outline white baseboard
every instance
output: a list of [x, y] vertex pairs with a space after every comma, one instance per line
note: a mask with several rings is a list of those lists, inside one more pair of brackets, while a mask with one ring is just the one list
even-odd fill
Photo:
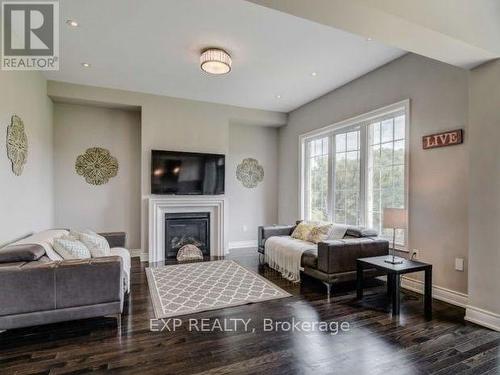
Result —
[[[461, 307], [466, 308], [468, 301], [468, 295], [464, 293], [459, 292], [442, 287], [433, 285], [432, 290], [432, 298], [439, 300]], [[403, 276], [401, 279], [401, 287], [418, 293], [423, 295], [424, 289], [424, 283], [421, 281], [413, 279]]]
[[143, 254], [142, 249], [132, 249], [130, 250], [129, 250], [131, 257], [132, 258], [136, 257], [140, 258], [140, 261], [143, 262], [147, 262], [149, 257], [150, 256], [146, 253], [144, 253]]
[[256, 240], [248, 240], [246, 241], [233, 241], [229, 242], [228, 247], [229, 250], [233, 249], [244, 248], [250, 248], [255, 247], [255, 249], [258, 245], [258, 241]]
[[496, 331], [500, 331], [500, 315], [480, 308], [469, 305], [466, 305], [466, 311], [465, 320], [469, 321], [476, 324], [492, 329]]

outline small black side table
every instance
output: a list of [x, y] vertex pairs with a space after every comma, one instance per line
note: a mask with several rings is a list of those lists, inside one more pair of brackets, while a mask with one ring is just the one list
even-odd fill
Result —
[[360, 299], [363, 297], [363, 268], [373, 268], [387, 273], [387, 292], [392, 301], [392, 311], [393, 315], [399, 315], [400, 309], [400, 275], [413, 272], [424, 271], [425, 275], [424, 302], [425, 319], [432, 319], [432, 265], [416, 261], [405, 260], [400, 264], [391, 264], [384, 261], [390, 256], [377, 256], [357, 259], [357, 298]]

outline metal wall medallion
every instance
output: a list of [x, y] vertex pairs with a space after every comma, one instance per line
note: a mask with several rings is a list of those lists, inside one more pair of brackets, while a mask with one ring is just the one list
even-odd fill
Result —
[[26, 164], [28, 156], [28, 143], [27, 136], [25, 132], [24, 124], [20, 117], [13, 115], [11, 119], [11, 123], [7, 129], [7, 154], [9, 159], [12, 163], [12, 169], [14, 174], [18, 176], [22, 174], [24, 165]]
[[252, 158], [246, 158], [237, 166], [236, 175], [237, 179], [241, 182], [244, 187], [249, 188], [255, 188], [259, 183], [263, 181], [264, 175], [264, 170], [257, 160]]
[[78, 156], [75, 165], [75, 169], [78, 174], [84, 177], [87, 183], [94, 185], [102, 185], [107, 183], [109, 179], [117, 175], [119, 166], [117, 159], [111, 155], [107, 149], [96, 147], [87, 149], [85, 153]]

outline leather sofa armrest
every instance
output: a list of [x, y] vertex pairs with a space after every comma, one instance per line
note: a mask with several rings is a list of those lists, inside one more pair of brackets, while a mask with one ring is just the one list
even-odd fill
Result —
[[318, 243], [318, 270], [329, 274], [336, 273], [347, 272], [356, 270], [356, 259], [366, 257], [387, 255], [389, 252], [389, 241], [378, 238], [360, 238], [358, 239], [351, 239], [337, 240], [322, 242]]
[[84, 306], [112, 302], [120, 302], [122, 306], [124, 297], [123, 284], [123, 270], [121, 257], [116, 256], [76, 260], [55, 261], [46, 263], [37, 261], [33, 262], [21, 262], [9, 264], [3, 264], [0, 268], [0, 316], [52, 310], [73, 307]]
[[68, 260], [60, 262], [55, 270], [56, 286], [56, 305], [58, 309], [112, 302], [121, 302], [123, 305], [123, 269], [121, 257], [117, 256], [104, 257], [76, 260]]
[[297, 225], [275, 225], [271, 226], [258, 226], [258, 245], [259, 249], [263, 249], [266, 239], [273, 236], [287, 236], [291, 235], [296, 226]]
[[100, 233], [98, 234], [102, 236], [108, 241], [110, 248], [117, 247], [126, 248], [126, 233], [124, 232], [105, 232], [104, 233]]
[[3, 264], [0, 268], [0, 316], [27, 313], [38, 311], [50, 310], [55, 308], [55, 274], [56, 262], [44, 263], [43, 262], [20, 262], [8, 264]]

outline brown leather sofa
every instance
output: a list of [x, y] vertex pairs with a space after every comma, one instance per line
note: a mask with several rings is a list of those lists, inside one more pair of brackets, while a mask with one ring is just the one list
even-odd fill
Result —
[[[339, 240], [332, 240], [318, 243], [317, 249], [305, 251], [302, 255], [301, 262], [303, 269], [303, 273], [321, 281], [326, 285], [328, 295], [330, 295], [332, 284], [339, 282], [356, 280], [356, 259], [366, 257], [388, 255], [389, 251], [389, 241], [379, 238], [377, 232], [373, 230], [360, 227], [349, 226], [343, 239]], [[276, 225], [274, 226], [262, 226], [258, 228], [258, 252], [263, 255], [265, 254], [265, 240], [273, 236], [290, 236], [297, 225]], [[366, 269], [364, 272], [364, 278], [375, 277], [382, 274], [374, 269]]]
[[[124, 272], [121, 256], [114, 256], [77, 260], [50, 261], [43, 246], [33, 244], [10, 245], [0, 249], [0, 331], [16, 328], [101, 316], [114, 316], [120, 328], [120, 315], [123, 309], [124, 297]], [[125, 233], [121, 237], [114, 233], [107, 236], [108, 242], [116, 246], [125, 246]]]

